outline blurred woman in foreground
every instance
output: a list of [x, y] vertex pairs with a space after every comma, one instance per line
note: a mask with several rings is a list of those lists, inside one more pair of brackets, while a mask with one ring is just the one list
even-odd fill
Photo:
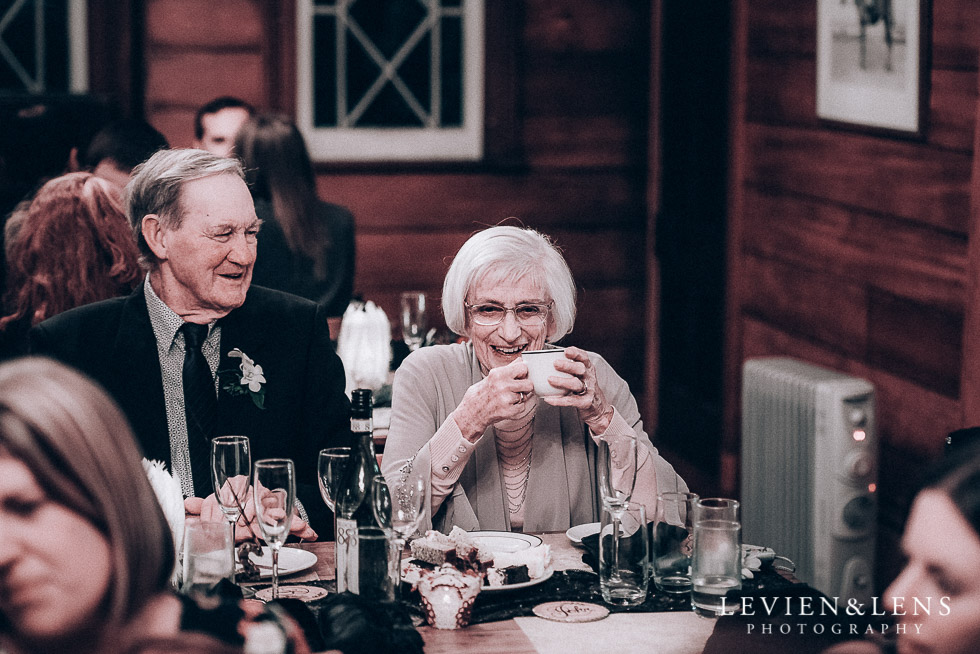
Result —
[[897, 624], [884, 642], [878, 636], [868, 641], [845, 643], [827, 650], [827, 654], [878, 654], [885, 652], [932, 654], [974, 654], [980, 651], [980, 443], [949, 450], [942, 462], [927, 476], [925, 485], [915, 498], [901, 543], [907, 562], [901, 573], [884, 592], [882, 601], [889, 616], [893, 616]]
[[102, 391], [81, 375], [49, 360], [25, 359], [0, 366], [0, 612], [0, 649], [14, 653], [38, 651], [83, 653], [115, 651], [134, 632], [162, 635], [179, 631], [179, 600], [168, 591], [175, 556], [171, 532], [141, 466], [141, 457], [124, 418]]
[[385, 478], [394, 479], [410, 470], [429, 476], [431, 496], [426, 515], [435, 528], [448, 533], [454, 525], [466, 529], [553, 531], [600, 520], [600, 504], [596, 466], [597, 443], [607, 441], [614, 453], [636, 440], [638, 468], [633, 500], [646, 505], [649, 517], [654, 515], [658, 492], [687, 491], [686, 484], [657, 452], [644, 431], [637, 405], [627, 384], [600, 355], [570, 346], [553, 366], [570, 377], [549, 377], [551, 383], [565, 394], [540, 398], [534, 393], [522, 352], [543, 349], [572, 331], [575, 315], [575, 283], [561, 253], [543, 233], [511, 226], [498, 226], [476, 233], [461, 247], [448, 271], [443, 287], [442, 307], [449, 329], [469, 337], [469, 343], [423, 347], [410, 354], [395, 373], [391, 423], [382, 464]]
[[[972, 446], [947, 457], [929, 478], [924, 488], [915, 498], [902, 541], [902, 548], [908, 560], [904, 570], [885, 592], [886, 605], [900, 623], [905, 623], [905, 632], [898, 637], [899, 652], [931, 652], [951, 654], [980, 652], [980, 448]], [[931, 607], [928, 613], [916, 608], [916, 600]]]
[[[176, 559], [171, 532], [142, 466], [142, 459], [124, 416], [103, 391], [85, 377], [60, 364], [44, 359], [24, 359], [0, 365], [0, 650], [6, 654], [26, 654], [31, 652], [86, 654], [126, 652], [241, 652], [253, 621], [262, 611], [261, 605], [240, 608], [234, 603], [212, 613], [199, 607], [191, 599], [175, 595], [169, 583]], [[308, 652], [302, 635], [283, 631], [295, 639], [296, 654]]]

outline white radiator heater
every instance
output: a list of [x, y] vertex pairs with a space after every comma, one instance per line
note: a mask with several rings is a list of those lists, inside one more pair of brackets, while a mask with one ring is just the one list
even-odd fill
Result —
[[743, 366], [742, 409], [741, 484], [743, 542], [767, 546], [796, 562], [796, 577], [832, 597], [869, 602], [872, 596], [877, 504], [876, 491], [878, 465], [873, 386], [867, 381], [789, 358], [766, 357], [747, 360]]

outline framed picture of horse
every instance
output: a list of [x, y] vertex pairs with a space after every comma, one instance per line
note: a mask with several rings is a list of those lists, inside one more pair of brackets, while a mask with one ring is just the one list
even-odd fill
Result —
[[926, 118], [929, 64], [928, 59], [928, 8], [925, 0], [817, 0], [817, 80], [816, 99], [818, 117], [831, 123], [911, 137], [922, 137]]

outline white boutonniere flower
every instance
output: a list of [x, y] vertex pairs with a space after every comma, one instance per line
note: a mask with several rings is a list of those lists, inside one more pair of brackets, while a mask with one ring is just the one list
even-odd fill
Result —
[[257, 364], [237, 347], [228, 353], [229, 357], [242, 359], [238, 371], [222, 371], [226, 376], [226, 380], [222, 387], [228, 393], [234, 395], [249, 394], [254, 404], [260, 409], [264, 409], [264, 400], [266, 379], [261, 365]]

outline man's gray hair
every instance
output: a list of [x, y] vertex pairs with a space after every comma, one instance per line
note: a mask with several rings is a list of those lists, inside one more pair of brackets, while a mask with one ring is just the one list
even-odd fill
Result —
[[183, 217], [183, 208], [181, 204], [181, 190], [184, 183], [219, 174], [233, 174], [244, 180], [244, 171], [239, 159], [218, 157], [204, 150], [192, 149], [160, 150], [143, 163], [134, 168], [130, 181], [126, 187], [126, 200], [127, 214], [141, 254], [141, 262], [153, 266], [157, 260], [142, 234], [142, 222], [145, 215], [156, 214], [165, 229], [174, 230], [180, 228]]
[[521, 280], [535, 284], [553, 303], [549, 321], [548, 342], [555, 342], [573, 330], [576, 311], [576, 287], [570, 270], [560, 251], [547, 236], [533, 229], [513, 226], [497, 226], [476, 233], [467, 240], [457, 253], [444, 280], [442, 299], [442, 307], [447, 326], [458, 334], [468, 335], [467, 311], [464, 304], [471, 289], [482, 281], [490, 283], [514, 282]]

